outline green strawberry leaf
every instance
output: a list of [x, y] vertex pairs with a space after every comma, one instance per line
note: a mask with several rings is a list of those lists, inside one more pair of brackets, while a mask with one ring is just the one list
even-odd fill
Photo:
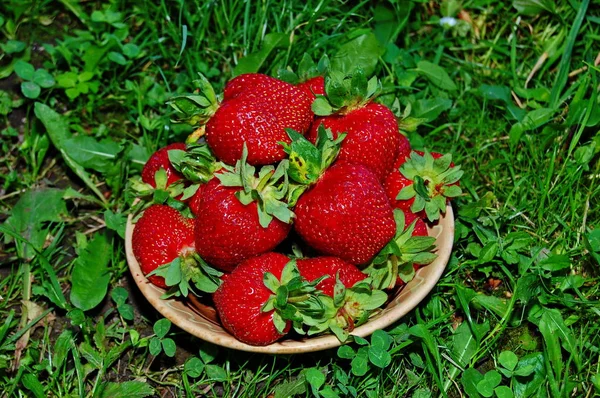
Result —
[[186, 123], [193, 126], [204, 125], [214, 114], [218, 108], [220, 100], [217, 96], [210, 82], [200, 73], [198, 73], [199, 77], [194, 83], [201, 94], [193, 95], [174, 96], [166, 103], [176, 111], [176, 118], [171, 121], [177, 123]]
[[398, 275], [403, 281], [408, 282], [414, 278], [414, 273], [413, 264], [429, 264], [438, 256], [432, 252], [435, 247], [435, 238], [431, 237], [416, 236], [412, 236], [417, 220], [413, 221], [408, 227], [404, 228], [405, 218], [402, 210], [396, 209], [394, 215], [396, 221], [397, 229], [396, 236], [381, 251], [363, 271], [369, 276], [373, 287], [377, 289], [387, 289], [395, 287]]
[[323, 173], [333, 162], [339, 152], [341, 143], [345, 137], [345, 134], [341, 134], [334, 140], [331, 130], [325, 129], [322, 124], [318, 130], [318, 136], [315, 146], [303, 136], [297, 132], [291, 129], [285, 129], [292, 141], [291, 144], [282, 143], [284, 150], [289, 156], [289, 162], [288, 175], [290, 179], [297, 183], [304, 185], [310, 185], [316, 182]]
[[375, 76], [368, 80], [364, 69], [357, 67], [352, 72], [347, 74], [334, 70], [329, 70], [325, 76], [325, 96], [317, 96], [312, 105], [312, 109], [315, 114], [321, 116], [326, 116], [334, 113], [341, 114], [345, 114], [362, 107], [373, 100], [377, 94], [381, 91], [381, 84]]
[[410, 208], [412, 212], [417, 213], [424, 210], [429, 221], [434, 221], [440, 218], [440, 214], [445, 213], [446, 201], [461, 195], [462, 191], [460, 187], [457, 183], [464, 173], [459, 166], [452, 166], [452, 160], [451, 155], [445, 155], [436, 159], [426, 150], [423, 156], [413, 151], [405, 163], [400, 167], [400, 171], [403, 176], [414, 183], [405, 187], [397, 194], [397, 200], [406, 200], [414, 198], [414, 201]]

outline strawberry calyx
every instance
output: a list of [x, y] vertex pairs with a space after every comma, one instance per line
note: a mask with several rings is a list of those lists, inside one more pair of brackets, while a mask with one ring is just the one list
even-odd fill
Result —
[[132, 209], [132, 213], [136, 214], [140, 211], [154, 204], [166, 204], [178, 210], [182, 211], [187, 206], [179, 200], [184, 200], [184, 192], [190, 188], [185, 186], [185, 180], [181, 179], [167, 185], [168, 178], [166, 170], [161, 168], [154, 175], [155, 182], [154, 186], [150, 184], [143, 182], [140, 176], [132, 177], [129, 181], [129, 188], [136, 197], [146, 199], [139, 202]]
[[291, 223], [294, 214], [286, 200], [289, 188], [288, 173], [289, 162], [285, 160], [281, 161], [276, 168], [272, 165], [262, 166], [257, 175], [255, 167], [247, 163], [248, 150], [244, 143], [241, 159], [236, 162], [235, 169], [223, 164], [223, 172], [217, 173], [216, 176], [224, 187], [242, 187], [240, 191], [236, 192], [236, 197], [244, 206], [256, 201], [260, 225], [264, 228], [268, 227], [274, 217], [285, 223]]
[[325, 171], [336, 159], [340, 149], [342, 142], [346, 135], [345, 133], [339, 134], [337, 138], [333, 139], [333, 134], [330, 129], [326, 129], [323, 125], [319, 125], [317, 140], [315, 144], [312, 143], [299, 133], [291, 129], [286, 129], [288, 135], [292, 141], [291, 144], [281, 143], [285, 151], [289, 156], [289, 168], [288, 173], [290, 179], [297, 183], [307, 187], [315, 183]]
[[329, 68], [330, 62], [326, 54], [323, 55], [317, 63], [315, 63], [311, 56], [305, 53], [298, 65], [297, 72], [295, 72], [289, 67], [285, 69], [280, 69], [278, 72], [278, 78], [288, 83], [296, 85], [307, 81], [318, 76], [324, 76]]
[[273, 312], [272, 320], [278, 331], [283, 334], [286, 329], [288, 322], [291, 322], [295, 330], [303, 334], [303, 326], [322, 322], [330, 315], [327, 311], [327, 303], [323, 300], [326, 296], [318, 291], [316, 286], [324, 277], [311, 282], [306, 281], [300, 274], [294, 259], [286, 264], [279, 279], [269, 272], [265, 272], [263, 279], [264, 285], [273, 293], [267, 300], [261, 308], [262, 312]]
[[181, 254], [170, 262], [162, 265], [151, 272], [147, 274], [148, 277], [154, 275], [163, 277], [168, 289], [161, 297], [163, 299], [174, 297], [187, 297], [190, 292], [196, 295], [201, 295], [201, 293], [214, 293], [220, 285], [222, 273], [209, 265], [191, 248], [183, 250]]
[[[204, 75], [198, 72], [199, 79], [194, 80], [197, 94], [176, 96], [167, 101], [167, 104], [171, 106], [176, 112], [176, 116], [172, 121], [176, 123], [186, 123], [192, 126], [198, 126], [206, 124], [218, 109], [220, 103], [220, 99], [216, 94], [214, 89]], [[196, 140], [200, 134], [196, 133]]]
[[452, 166], [452, 154], [447, 154], [435, 159], [430, 152], [426, 151], [421, 155], [413, 150], [406, 161], [401, 165], [399, 170], [402, 175], [413, 183], [405, 187], [398, 193], [397, 200], [406, 200], [415, 199], [410, 209], [413, 213], [418, 213], [424, 210], [428, 220], [433, 221], [438, 220], [441, 213], [445, 212], [447, 200], [460, 196], [462, 192], [458, 182], [464, 173], [459, 166]]
[[325, 91], [326, 95], [318, 95], [313, 102], [312, 107], [313, 112], [319, 116], [326, 116], [334, 114], [339, 114], [344, 115], [363, 107], [368, 103], [372, 101], [381, 89], [381, 83], [375, 76], [368, 80], [362, 68], [357, 68], [350, 74], [345, 74], [338, 71], [329, 70], [325, 77]]
[[326, 304], [328, 317], [322, 321], [311, 326], [308, 330], [308, 335], [313, 335], [322, 333], [326, 331], [331, 331], [341, 342], [345, 342], [354, 328], [366, 322], [387, 300], [387, 294], [381, 290], [373, 288], [369, 278], [357, 282], [351, 287], [347, 288], [340, 280], [338, 271], [335, 277], [334, 293], [333, 297], [326, 296], [321, 299]]
[[413, 236], [413, 231], [418, 220], [415, 219], [412, 223], [405, 228], [405, 219], [404, 212], [399, 209], [394, 209], [394, 216], [396, 221], [397, 229], [395, 236], [381, 251], [363, 271], [370, 277], [373, 288], [380, 289], [392, 289], [396, 284], [398, 276], [406, 283], [413, 279], [415, 275], [414, 264], [426, 265], [431, 263], [438, 256], [431, 251], [434, 249], [435, 238], [427, 236]]
[[216, 172], [223, 168], [224, 164], [218, 161], [208, 146], [205, 142], [200, 142], [187, 145], [186, 150], [172, 150], [168, 152], [169, 160], [175, 169], [184, 176], [186, 180], [192, 182], [192, 184], [183, 189], [180, 200], [186, 200], [194, 196], [201, 184], [205, 184], [213, 178]]

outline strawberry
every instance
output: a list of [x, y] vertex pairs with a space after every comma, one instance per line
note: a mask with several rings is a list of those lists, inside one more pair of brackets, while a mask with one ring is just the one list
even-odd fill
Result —
[[295, 229], [303, 240], [312, 247], [325, 254], [336, 256], [356, 265], [368, 263], [388, 242], [394, 236], [395, 226], [392, 209], [383, 189], [376, 176], [364, 166], [338, 160], [319, 179], [314, 186], [307, 191], [298, 199], [295, 209], [296, 216]]
[[208, 262], [218, 268], [226, 271], [230, 271], [243, 260], [271, 250], [277, 246], [287, 235], [292, 226], [275, 218], [266, 229], [261, 226], [256, 201], [244, 206], [235, 195], [239, 188], [223, 186], [218, 178], [214, 178], [204, 188], [195, 212], [195, 229], [196, 243], [199, 254]]
[[245, 164], [246, 150], [234, 171], [221, 171], [203, 187], [198, 199], [194, 198], [191, 207], [196, 216], [195, 224], [196, 247], [200, 256], [216, 267], [225, 271], [230, 271], [242, 261], [273, 249], [286, 237], [291, 228], [291, 219], [293, 214], [281, 200], [286, 195], [287, 183], [278, 183], [288, 162], [282, 162], [277, 170], [270, 166], [263, 166], [257, 178], [253, 167]]
[[463, 173], [459, 166], [455, 166], [451, 160], [451, 155], [416, 151], [412, 151], [410, 156], [398, 157], [395, 162], [394, 169], [386, 178], [384, 182], [384, 188], [393, 207], [416, 213], [430, 221], [438, 220], [441, 213], [445, 212], [447, 201], [462, 194], [458, 181]]
[[[165, 205], [151, 205], [143, 214], [136, 224], [132, 237], [132, 244], [133, 252], [140, 265], [142, 271], [146, 276], [160, 266], [171, 262], [178, 257], [186, 257], [192, 254], [195, 250], [193, 223], [191, 219], [186, 218], [179, 212], [173, 208]], [[149, 281], [159, 287], [167, 288], [164, 277], [153, 275], [148, 277]]]
[[310, 282], [317, 283], [316, 288], [333, 300], [327, 300], [321, 296], [320, 300], [325, 306], [326, 321], [312, 324], [308, 330], [309, 335], [320, 333], [328, 329], [332, 331], [343, 343], [348, 337], [349, 333], [358, 325], [365, 322], [373, 311], [383, 305], [387, 300], [387, 295], [382, 291], [372, 289], [366, 279], [366, 275], [355, 266], [336, 257], [318, 257], [307, 259], [300, 259], [296, 260], [298, 270], [301, 276]]
[[303, 133], [307, 131], [313, 119], [311, 107], [312, 97], [293, 85], [269, 76], [260, 74], [243, 74], [231, 80], [225, 87], [222, 101], [219, 103], [213, 89], [204, 77], [197, 81], [201, 91], [200, 95], [174, 97], [170, 102], [171, 106], [182, 114], [181, 121], [186, 121], [192, 125], [205, 124], [206, 141], [216, 156], [226, 164], [233, 165], [241, 158], [243, 145], [246, 144], [248, 149], [248, 163], [252, 165], [263, 165], [276, 163], [285, 158], [285, 154], [279, 142], [290, 142], [284, 128], [292, 128]]
[[[394, 208], [400, 208], [404, 210], [408, 210], [414, 201], [400, 201], [396, 199], [400, 191], [406, 186], [411, 184], [411, 181], [406, 178], [400, 171], [401, 166], [409, 159], [412, 151], [409, 145], [408, 148], [404, 147], [400, 150], [398, 155], [394, 163], [393, 168], [384, 181], [383, 185], [390, 202]], [[442, 154], [434, 152], [430, 154], [436, 159], [440, 158]], [[419, 151], [414, 151], [419, 155], [423, 156], [425, 152]], [[453, 162], [450, 166], [454, 167]]]
[[266, 253], [260, 256], [243, 261], [226, 277], [213, 295], [213, 300], [223, 326], [239, 340], [247, 344], [262, 346], [273, 343], [288, 333], [293, 324], [298, 331], [308, 317], [319, 316], [323, 311], [315, 293], [314, 284], [307, 283], [299, 274], [295, 264], [284, 255], [276, 253]]
[[299, 133], [288, 130], [292, 143], [283, 147], [289, 155], [289, 165], [288, 174], [290, 179], [302, 185], [298, 190], [291, 190], [293, 194], [302, 193], [295, 204], [296, 221], [294, 225], [297, 233], [308, 245], [324, 254], [335, 256], [356, 265], [365, 264], [378, 252], [382, 249], [393, 236], [396, 229], [392, 209], [383, 189], [376, 176], [363, 165], [338, 160], [332, 165], [346, 136], [340, 134], [334, 141], [332, 131], [320, 127], [315, 146]]
[[168, 186], [183, 178], [183, 177], [173, 166], [169, 160], [168, 152], [172, 150], [181, 150], [185, 151], [186, 148], [185, 143], [173, 143], [156, 151], [149, 159], [144, 166], [142, 172], [142, 181], [150, 185], [154, 188], [156, 188], [155, 176], [157, 171], [161, 169], [165, 170], [167, 178], [166, 186]]
[[334, 137], [343, 132], [347, 135], [341, 147], [338, 159], [361, 164], [370, 169], [381, 182], [392, 169], [393, 164], [398, 154], [400, 135], [397, 120], [391, 110], [384, 105], [373, 102], [373, 97], [379, 84], [376, 79], [368, 82], [362, 71], [358, 69], [352, 76], [346, 76], [330, 73], [325, 78], [325, 88], [327, 96], [318, 96], [311, 107], [317, 116], [306, 138], [315, 143], [319, 125], [332, 130]]

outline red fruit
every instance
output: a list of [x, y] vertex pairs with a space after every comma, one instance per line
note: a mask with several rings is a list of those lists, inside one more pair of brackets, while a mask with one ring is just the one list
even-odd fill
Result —
[[261, 256], [252, 258], [243, 262], [230, 274], [224, 280], [213, 296], [215, 305], [223, 326], [239, 340], [248, 344], [261, 346], [270, 344], [281, 338], [290, 329], [291, 323], [287, 321], [283, 333], [278, 330], [273, 320], [274, 310], [263, 312], [262, 308], [274, 293], [264, 285], [263, 279], [266, 272], [272, 273], [277, 279], [281, 278], [283, 269], [289, 260], [285, 255], [274, 253], [266, 253]]
[[[191, 219], [186, 218], [178, 211], [170, 206], [162, 205], [151, 205], [143, 214], [136, 224], [132, 237], [132, 249], [142, 271], [145, 275], [153, 271], [161, 265], [169, 263], [179, 256], [185, 256], [191, 254], [195, 251], [193, 223]], [[147, 278], [155, 285], [163, 288], [167, 287], [163, 277], [153, 275]]]
[[325, 81], [323, 76], [316, 76], [305, 81], [301, 83], [297, 84], [297, 87], [302, 89], [304, 92], [313, 97], [316, 97], [316, 95], [325, 95]]
[[352, 162], [364, 165], [376, 174], [377, 178], [381, 181], [391, 172], [394, 161], [397, 156], [401, 134], [399, 132], [398, 124], [395, 116], [385, 105], [370, 102], [364, 106], [344, 114], [335, 114], [328, 116], [316, 118], [312, 125], [307, 137], [311, 142], [315, 143], [317, 137], [319, 124], [331, 129], [335, 139], [341, 133], [348, 133], [342, 144], [338, 159]]
[[231, 80], [224, 89], [224, 98], [218, 109], [206, 124], [206, 140], [216, 157], [228, 164], [232, 165], [241, 158], [244, 142], [248, 149], [248, 163], [254, 165], [272, 164], [280, 161], [287, 156], [279, 142], [291, 142], [285, 131], [286, 128], [291, 128], [303, 134], [307, 131], [313, 118], [311, 107], [313, 98], [297, 87], [269, 76], [258, 74], [243, 74]]
[[299, 259], [296, 261], [299, 272], [307, 281], [313, 281], [325, 275], [330, 276], [317, 284], [316, 288], [320, 290], [327, 295], [333, 297], [336, 278], [336, 274], [339, 275], [339, 279], [345, 287], [350, 288], [356, 283], [365, 279], [366, 275], [359, 270], [356, 266], [336, 257], [319, 257], [307, 259]]
[[256, 201], [244, 206], [234, 194], [241, 189], [237, 187], [224, 187], [216, 177], [204, 186], [198, 202], [193, 205], [195, 209], [195, 235], [196, 249], [202, 258], [221, 270], [231, 271], [242, 261], [269, 251], [276, 247], [288, 235], [291, 225], [274, 218], [266, 228], [260, 225]]
[[149, 159], [144, 166], [141, 176], [142, 176], [142, 181], [156, 188], [155, 177], [156, 172], [162, 168], [166, 171], [167, 177], [167, 182], [166, 187], [183, 178], [173, 167], [169, 160], [168, 153], [169, 150], [185, 150], [186, 146], [185, 143], [173, 143], [156, 151]]
[[296, 216], [295, 229], [305, 242], [320, 252], [337, 257], [356, 265], [365, 264], [376, 254], [394, 237], [396, 228], [392, 209], [383, 189], [376, 176], [364, 166], [341, 161], [338, 161], [324, 173], [313, 187], [300, 196], [295, 209]]

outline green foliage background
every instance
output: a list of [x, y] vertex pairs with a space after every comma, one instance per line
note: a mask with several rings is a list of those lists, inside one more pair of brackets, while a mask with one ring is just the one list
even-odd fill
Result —
[[[599, 197], [600, 114], [598, 88], [600, 25], [598, 6], [589, 1], [484, 0], [431, 2], [414, 1], [346, 2], [330, 0], [298, 2], [289, 0], [153, 1], [8, 0], [0, 4], [0, 338], [0, 396], [90, 396], [97, 397], [194, 396], [255, 397], [259, 396], [448, 397], [587, 397], [600, 393], [598, 268], [600, 264]], [[326, 52], [336, 67], [347, 71], [358, 65], [381, 78], [385, 91], [378, 99], [394, 108], [414, 147], [452, 153], [465, 172], [462, 185], [465, 195], [455, 202], [456, 232], [453, 256], [438, 286], [413, 312], [388, 329], [335, 350], [305, 355], [273, 357], [231, 351], [196, 340], [164, 320], [145, 302], [128, 275], [123, 242], [125, 217], [133, 199], [126, 186], [156, 148], [185, 139], [190, 129], [170, 122], [172, 114], [164, 102], [173, 95], [193, 92], [196, 73], [201, 72], [219, 89], [235, 74], [258, 71], [276, 76], [282, 68], [296, 68], [304, 53], [317, 59]]]

